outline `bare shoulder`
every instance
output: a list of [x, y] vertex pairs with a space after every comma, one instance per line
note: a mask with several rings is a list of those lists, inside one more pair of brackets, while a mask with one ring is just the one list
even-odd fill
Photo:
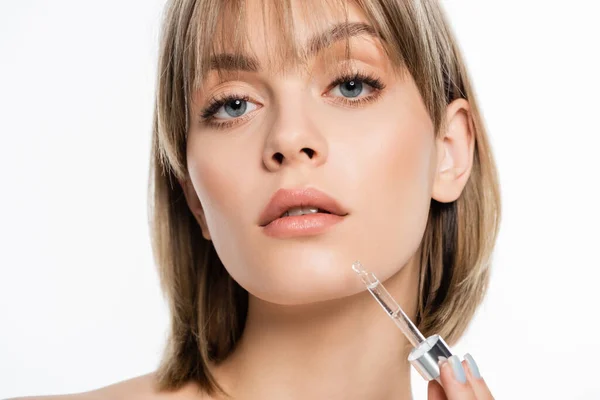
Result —
[[209, 396], [205, 398], [195, 385], [190, 384], [175, 392], [158, 392], [155, 387], [155, 381], [153, 372], [106, 386], [89, 392], [62, 395], [29, 397], [23, 397], [6, 400], [127, 400], [210, 400]]

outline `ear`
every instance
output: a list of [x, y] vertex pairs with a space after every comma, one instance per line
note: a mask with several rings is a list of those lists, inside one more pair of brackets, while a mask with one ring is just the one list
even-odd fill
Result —
[[205, 214], [203, 208], [194, 188], [188, 175], [184, 180], [179, 180], [179, 183], [182, 188], [189, 208], [192, 213], [200, 226], [202, 233], [203, 237], [207, 240], [211, 240], [210, 235], [206, 221]]
[[470, 113], [470, 107], [467, 100], [461, 98], [453, 101], [446, 107], [446, 131], [436, 140], [437, 160], [437, 167], [432, 190], [432, 198], [443, 203], [453, 202], [459, 198], [467, 182], [471, 172], [473, 161], [473, 154], [475, 142], [473, 122]]

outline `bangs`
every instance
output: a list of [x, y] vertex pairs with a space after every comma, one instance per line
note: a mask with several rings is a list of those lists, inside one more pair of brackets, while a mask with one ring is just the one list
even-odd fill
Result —
[[[309, 73], [310, 58], [318, 53], [327, 72], [331, 72], [339, 62], [351, 58], [350, 38], [365, 32], [378, 39], [385, 53], [397, 71], [401, 71], [404, 64], [404, 55], [393, 37], [390, 27], [384, 25], [385, 19], [375, 16], [376, 8], [367, 1], [354, 2], [364, 14], [368, 24], [350, 23], [348, 19], [348, 2], [344, 0], [309, 0], [295, 1], [292, 6], [292, 0], [268, 1], [233, 0], [229, 1], [209, 0], [197, 2], [197, 9], [192, 13], [187, 32], [184, 61], [187, 66], [183, 69], [186, 97], [200, 89], [210, 71], [216, 71], [221, 80], [227, 74], [258, 69], [257, 56], [253, 49], [249, 32], [260, 28], [267, 58], [260, 67], [272, 73], [284, 73], [290, 69], [303, 68]], [[302, 29], [310, 32], [307, 42], [298, 39], [301, 35], [296, 25], [297, 21], [302, 21]], [[321, 51], [339, 41], [345, 42], [344, 51]]]

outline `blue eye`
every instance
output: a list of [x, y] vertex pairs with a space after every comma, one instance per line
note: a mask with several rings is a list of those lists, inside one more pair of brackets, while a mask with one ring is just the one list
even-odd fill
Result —
[[238, 117], [244, 114], [247, 108], [247, 101], [242, 99], [237, 99], [228, 102], [223, 105], [223, 109], [229, 116], [234, 117]]
[[201, 115], [203, 119], [230, 120], [240, 117], [258, 108], [258, 106], [249, 100], [249, 97], [245, 96], [228, 95], [223, 98], [214, 100], [202, 113]]
[[[367, 97], [376, 91], [382, 90], [385, 86], [381, 80], [374, 76], [358, 72], [353, 74], [343, 74], [332, 82], [331, 94], [336, 97], [348, 98], [350, 99], [360, 97], [362, 99]], [[351, 100], [353, 101], [359, 101], [358, 100]]]
[[339, 87], [340, 89], [341, 94], [345, 96], [346, 97], [356, 97], [361, 94], [363, 88], [363, 84], [361, 81], [357, 80], [353, 80], [347, 82], [341, 83]]

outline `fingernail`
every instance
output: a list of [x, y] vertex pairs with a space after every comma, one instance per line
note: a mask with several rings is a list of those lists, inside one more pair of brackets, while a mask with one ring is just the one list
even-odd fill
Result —
[[465, 354], [464, 358], [467, 362], [471, 373], [473, 377], [477, 379], [481, 379], [481, 375], [478, 367], [473, 357], [468, 353], [466, 354]]
[[452, 367], [455, 379], [459, 382], [464, 384], [465, 382], [466, 384], [466, 375], [464, 369], [460, 360], [458, 356], [454, 355], [447, 360]]

